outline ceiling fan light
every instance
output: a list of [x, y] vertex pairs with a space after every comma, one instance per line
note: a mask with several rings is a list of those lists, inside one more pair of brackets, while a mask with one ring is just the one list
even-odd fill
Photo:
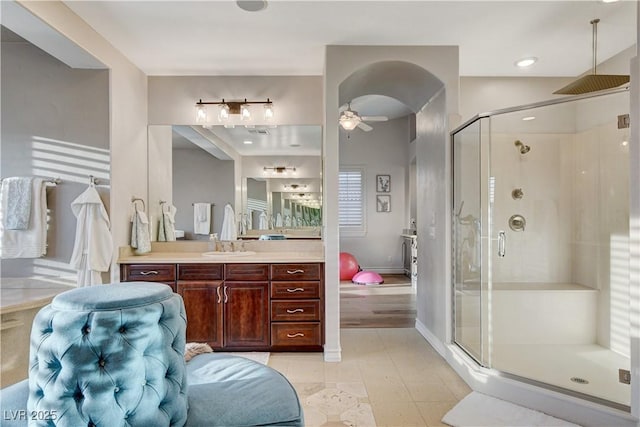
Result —
[[358, 117], [354, 116], [352, 116], [342, 115], [339, 120], [339, 123], [345, 130], [350, 131], [356, 128], [360, 121]]
[[228, 104], [222, 103], [219, 107], [218, 115], [218, 119], [220, 122], [224, 122], [228, 121], [230, 113], [230, 109]]
[[208, 113], [207, 108], [205, 105], [199, 104], [200, 105], [196, 105], [196, 123], [200, 124], [209, 122], [208, 121]]

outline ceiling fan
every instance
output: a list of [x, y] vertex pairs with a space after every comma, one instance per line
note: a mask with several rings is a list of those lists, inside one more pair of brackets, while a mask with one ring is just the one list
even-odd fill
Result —
[[372, 130], [373, 128], [366, 123], [364, 123], [368, 121], [372, 122], [377, 121], [387, 121], [389, 117], [383, 116], [360, 116], [357, 111], [352, 110], [350, 102], [349, 102], [346, 109], [341, 112], [339, 120], [339, 123], [345, 130], [350, 131], [357, 127], [367, 132]]

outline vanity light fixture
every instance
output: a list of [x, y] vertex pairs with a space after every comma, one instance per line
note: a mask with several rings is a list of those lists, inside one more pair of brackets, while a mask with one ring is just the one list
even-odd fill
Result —
[[207, 109], [209, 105], [218, 105], [218, 121], [223, 123], [229, 120], [231, 115], [240, 115], [241, 121], [247, 121], [251, 120], [251, 104], [264, 104], [264, 111], [263, 113], [265, 121], [270, 121], [274, 116], [273, 102], [268, 97], [266, 101], [248, 101], [245, 97], [244, 101], [225, 101], [225, 98], [220, 101], [203, 101], [200, 99], [196, 104], [196, 123], [200, 124], [209, 122], [209, 117]]
[[286, 184], [282, 187], [286, 190], [295, 190], [299, 188], [306, 189], [308, 185], [304, 184], [300, 185], [301, 184]]
[[265, 166], [262, 170], [266, 173], [270, 171], [274, 172], [279, 174], [288, 173], [288, 171], [296, 172], [296, 167], [282, 166], [267, 167]]

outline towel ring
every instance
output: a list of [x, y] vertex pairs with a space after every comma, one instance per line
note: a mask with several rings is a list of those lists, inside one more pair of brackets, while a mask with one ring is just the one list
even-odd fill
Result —
[[138, 210], [137, 208], [136, 201], [140, 201], [142, 204], [143, 208], [143, 212], [146, 212], [146, 208], [144, 200], [140, 198], [132, 197], [131, 201], [132, 201], [133, 204], [136, 211]]

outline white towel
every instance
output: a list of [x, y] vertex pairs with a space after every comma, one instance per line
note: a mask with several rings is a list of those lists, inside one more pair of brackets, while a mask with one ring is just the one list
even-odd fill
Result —
[[259, 229], [262, 230], [268, 229], [267, 213], [264, 211], [263, 210], [259, 217]]
[[280, 212], [278, 212], [276, 216], [276, 222], [275, 226], [278, 227], [283, 227], [283, 223], [282, 216]]
[[220, 240], [237, 240], [237, 231], [235, 221], [235, 214], [231, 205], [227, 204], [225, 207], [222, 227], [220, 235]]
[[4, 217], [7, 213], [7, 198], [3, 190], [0, 196], [0, 214], [3, 218], [0, 218], [0, 239], [1, 243], [0, 250], [2, 258], [38, 258], [46, 254], [47, 226], [47, 215], [46, 186], [42, 178], [34, 178], [32, 181], [32, 201], [30, 211], [30, 223], [28, 229], [24, 230], [7, 230], [4, 226]]
[[10, 177], [2, 180], [2, 193], [6, 200], [7, 205], [6, 214], [4, 217], [4, 225], [6, 230], [25, 230], [29, 228], [29, 223], [31, 211], [32, 197], [33, 193], [32, 188], [33, 177]]
[[151, 247], [149, 227], [149, 222], [145, 212], [136, 209], [132, 219], [131, 243], [131, 247], [134, 248], [134, 253], [137, 255], [141, 255], [151, 251]]
[[194, 213], [194, 234], [209, 235], [211, 228], [211, 203], [193, 203]]
[[176, 207], [170, 204], [162, 204], [162, 210], [159, 221], [158, 234], [158, 241], [176, 241], [175, 224], [175, 215], [177, 211]]
[[95, 187], [91, 185], [71, 203], [71, 209], [77, 220], [74, 246], [70, 261], [70, 265], [78, 270], [77, 281], [78, 287], [102, 284], [101, 272], [109, 271], [113, 250], [112, 237], [110, 231], [110, 222], [105, 208]]

